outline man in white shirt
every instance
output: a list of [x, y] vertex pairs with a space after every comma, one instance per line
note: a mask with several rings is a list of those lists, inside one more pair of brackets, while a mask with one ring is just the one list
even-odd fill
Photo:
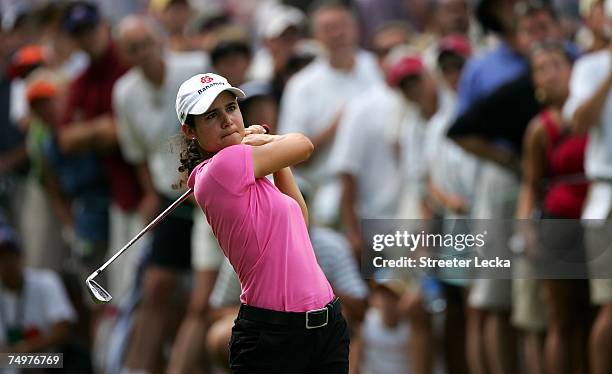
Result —
[[[610, 348], [612, 344], [612, 280], [609, 272], [612, 267], [612, 249], [610, 245], [610, 232], [612, 232], [612, 143], [612, 68], [611, 53], [609, 47], [600, 51], [585, 55], [575, 63], [570, 83], [570, 96], [564, 108], [564, 117], [571, 122], [576, 132], [589, 132], [589, 138], [585, 156], [585, 173], [592, 182], [587, 200], [583, 209], [587, 254], [590, 277], [591, 301], [601, 307], [591, 332], [590, 343], [590, 363], [593, 374], [608, 373], [612, 370], [612, 360], [610, 360]], [[608, 15], [608, 23], [612, 22], [612, 17]]]
[[406, 182], [415, 185], [411, 194], [416, 201], [403, 203], [407, 206], [418, 206], [398, 212], [403, 218], [429, 218], [432, 212], [427, 203], [427, 182], [434, 170], [430, 165], [439, 150], [440, 143], [444, 138], [444, 130], [452, 118], [455, 105], [452, 95], [448, 90], [441, 89], [438, 82], [434, 76], [425, 66], [423, 59], [418, 55], [409, 54], [391, 63], [387, 73], [387, 81], [401, 92], [404, 101], [411, 109], [407, 111], [402, 123], [395, 129], [389, 127], [388, 134], [397, 137], [400, 146], [402, 174]]
[[[388, 124], [385, 132], [388, 139], [395, 139], [403, 188], [398, 215], [400, 219], [430, 219], [432, 213], [427, 202], [427, 181], [431, 176], [430, 161], [434, 159], [433, 153], [440, 149], [435, 143], [440, 143], [444, 128], [452, 119], [454, 108], [454, 101], [449, 92], [441, 89], [437, 80], [427, 69], [421, 56], [411, 51], [396, 49], [390, 53], [386, 74], [388, 83], [401, 94], [403, 104], [407, 109], [400, 122]], [[415, 300], [409, 318], [412, 330], [411, 337], [411, 367], [418, 372], [430, 370], [433, 361], [431, 343], [433, 336], [430, 314], [426, 312], [422, 297], [415, 296], [415, 290], [408, 290], [402, 298]]]
[[[14, 230], [7, 225], [4, 221], [0, 220], [0, 352], [28, 353], [58, 351], [69, 340], [71, 324], [76, 321], [76, 314], [69, 300], [65, 289], [59, 277], [53, 271], [23, 268], [22, 246]], [[8, 369], [5, 373], [14, 373]]]
[[[355, 253], [359, 255], [363, 239], [359, 220], [366, 218], [390, 218], [395, 217], [401, 182], [398, 160], [394, 151], [395, 142], [385, 136], [386, 128], [401, 121], [403, 101], [398, 93], [393, 90], [386, 84], [381, 84], [347, 104], [340, 121], [330, 154], [328, 167], [333, 174], [339, 176], [342, 186], [342, 196], [340, 204], [341, 218], [346, 235]], [[379, 66], [383, 69], [384, 58], [391, 49], [408, 42], [408, 30], [403, 24], [389, 24], [372, 36], [372, 49], [377, 52]]]
[[395, 218], [402, 180], [400, 174], [399, 163], [394, 152], [394, 143], [384, 136], [386, 127], [392, 122], [402, 120], [393, 116], [403, 103], [400, 97], [388, 87], [381, 85], [369, 93], [358, 98], [347, 105], [341, 120], [329, 159], [329, 165], [331, 172], [338, 174], [342, 184], [342, 198], [340, 203], [341, 217], [347, 237], [356, 255], [360, 256], [363, 240], [360, 225], [360, 219], [385, 218]]
[[[170, 204], [182, 191], [174, 188], [179, 181], [179, 156], [171, 147], [177, 141], [180, 127], [177, 122], [173, 104], [180, 84], [189, 77], [207, 70], [206, 55], [178, 54], [163, 51], [160, 36], [149, 19], [132, 15], [123, 20], [118, 29], [119, 45], [135, 66], [114, 85], [113, 104], [117, 116], [120, 146], [126, 159], [137, 166], [139, 180], [145, 192], [146, 209], [140, 211], [145, 221], [149, 222], [164, 208]], [[213, 248], [211, 256], [192, 256], [192, 244], [191, 235], [194, 224], [194, 214], [202, 214], [189, 203], [182, 205], [156, 227], [152, 237], [152, 248], [144, 275], [142, 300], [136, 313], [133, 335], [126, 359], [126, 366], [131, 369], [141, 369], [153, 372], [161, 362], [158, 353], [164, 344], [173, 334], [171, 330], [176, 300], [176, 289], [180, 272], [190, 271], [193, 263], [196, 270], [194, 290], [210, 289], [216, 275], [216, 269], [220, 263], [220, 251]], [[182, 329], [191, 333], [179, 332], [176, 347], [184, 347], [174, 351], [171, 358], [171, 369], [182, 365], [193, 366], [194, 357], [189, 356], [190, 350], [184, 349], [185, 344], [198, 346], [198, 340], [205, 337], [205, 328], [203, 312], [207, 306], [207, 295], [192, 297], [189, 312]], [[194, 262], [202, 257], [207, 260], [202, 263]], [[200, 250], [193, 242], [195, 251]]]
[[316, 191], [311, 209], [313, 219], [329, 223], [336, 219], [340, 192], [339, 185], [335, 179], [329, 184], [332, 176], [327, 164], [327, 160], [344, 107], [350, 100], [382, 83], [380, 70], [373, 55], [357, 48], [357, 25], [353, 14], [343, 3], [336, 1], [319, 2], [312, 12], [310, 18], [314, 38], [324, 46], [327, 55], [320, 57], [291, 78], [286, 86], [282, 100], [279, 119], [279, 133], [301, 132], [308, 136], [315, 146], [315, 151], [309, 161], [298, 168], [297, 172], [315, 187]]

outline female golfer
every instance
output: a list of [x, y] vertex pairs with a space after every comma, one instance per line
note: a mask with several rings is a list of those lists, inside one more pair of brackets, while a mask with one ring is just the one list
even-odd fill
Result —
[[[242, 91], [230, 85], [224, 77], [210, 73], [196, 75], [182, 84], [177, 95], [176, 108], [188, 146], [181, 155], [181, 171], [189, 172], [188, 185], [194, 188], [195, 199], [203, 210], [224, 253], [238, 274], [242, 287], [241, 308], [232, 331], [230, 343], [230, 369], [236, 373], [348, 373], [349, 339], [347, 325], [341, 314], [340, 305], [316, 260], [307, 231], [308, 212], [289, 167], [307, 159], [313, 150], [313, 144], [302, 134], [274, 135], [266, 134], [262, 126], [252, 126], [245, 130], [236, 98], [245, 96]], [[274, 177], [274, 185], [265, 177], [270, 174]]]

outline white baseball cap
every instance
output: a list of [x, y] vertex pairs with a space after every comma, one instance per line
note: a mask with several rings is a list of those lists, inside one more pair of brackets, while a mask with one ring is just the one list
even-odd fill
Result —
[[181, 124], [185, 123], [186, 118], [188, 114], [198, 115], [206, 112], [218, 95], [225, 91], [229, 91], [234, 94], [239, 98], [246, 97], [245, 93], [238, 88], [234, 87], [222, 76], [212, 73], [204, 73], [195, 75], [182, 83], [178, 91], [176, 101], [176, 113]]
[[306, 19], [305, 15], [297, 8], [284, 5], [278, 5], [271, 8], [267, 17], [266, 17], [261, 29], [261, 33], [264, 38], [275, 38], [280, 36], [290, 27], [300, 28], [304, 23]]

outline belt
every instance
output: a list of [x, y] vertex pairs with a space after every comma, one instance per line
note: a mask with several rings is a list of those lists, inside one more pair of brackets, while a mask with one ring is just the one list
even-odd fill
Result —
[[283, 312], [260, 308], [242, 304], [238, 316], [240, 318], [257, 322], [289, 326], [298, 328], [315, 329], [324, 327], [331, 322], [341, 314], [341, 305], [339, 299], [335, 298], [323, 308], [312, 310], [305, 312]]

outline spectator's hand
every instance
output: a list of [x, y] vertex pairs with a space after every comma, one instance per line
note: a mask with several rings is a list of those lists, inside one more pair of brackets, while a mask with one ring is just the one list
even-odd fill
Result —
[[259, 133], [254, 133], [245, 136], [242, 141], [242, 145], [243, 144], [254, 146], [258, 146], [270, 143], [278, 139], [279, 137], [278, 135], [274, 135]]
[[147, 223], [151, 222], [159, 212], [160, 200], [159, 195], [154, 192], [149, 192], [144, 195], [139, 205], [138, 210], [144, 222]]
[[534, 224], [531, 220], [522, 220], [518, 222], [518, 233], [521, 243], [524, 256], [525, 255], [532, 260], [538, 260], [541, 256], [540, 250], [538, 244], [538, 234], [537, 229]]
[[415, 292], [407, 290], [400, 298], [397, 306], [399, 314], [403, 316], [407, 317], [411, 320], [420, 320], [426, 318], [427, 314], [424, 305], [424, 300], [423, 295], [419, 292]]
[[467, 212], [467, 204], [466, 200], [459, 196], [454, 194], [449, 194], [446, 199], [445, 204], [448, 209], [457, 214], [463, 214]]
[[112, 116], [108, 115], [103, 115], [93, 120], [96, 131], [96, 141], [98, 142], [97, 147], [101, 150], [111, 150], [118, 145], [118, 140], [117, 127], [115, 122]]

